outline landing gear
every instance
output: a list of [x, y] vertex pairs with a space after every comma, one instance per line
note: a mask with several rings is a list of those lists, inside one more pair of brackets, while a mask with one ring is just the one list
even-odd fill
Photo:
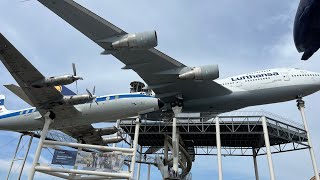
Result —
[[178, 98], [177, 97], [175, 101], [170, 103], [170, 104], [172, 108], [178, 106], [179, 107], [183, 107], [183, 99]]

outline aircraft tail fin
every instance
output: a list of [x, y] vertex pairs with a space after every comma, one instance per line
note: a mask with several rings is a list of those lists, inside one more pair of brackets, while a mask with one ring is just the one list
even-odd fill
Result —
[[61, 94], [67, 96], [72, 96], [77, 94], [75, 93], [71, 90], [66, 87], [67, 86], [61, 85], [63, 86], [56, 86], [55, 88], [59, 91], [60, 91]]
[[5, 108], [5, 96], [4, 95], [0, 95], [0, 114], [4, 114], [5, 113], [9, 111]]

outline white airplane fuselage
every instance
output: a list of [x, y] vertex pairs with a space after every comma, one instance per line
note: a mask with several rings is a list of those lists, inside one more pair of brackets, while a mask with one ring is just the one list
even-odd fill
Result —
[[[104, 96], [98, 97], [96, 100], [98, 104], [94, 102], [74, 106], [80, 112], [76, 115], [66, 119], [62, 119], [56, 118], [50, 126], [51, 129], [63, 129], [64, 127], [68, 127], [78, 125], [85, 125], [102, 122], [108, 122], [123, 118], [135, 116], [142, 114], [159, 110], [159, 99], [146, 95], [142, 93], [133, 93], [131, 94], [123, 94]], [[44, 122], [43, 118], [38, 111], [34, 108], [25, 109], [16, 111], [8, 111], [0, 114], [0, 130], [21, 131], [26, 131], [39, 130], [43, 128]]]
[[267, 104], [288, 101], [296, 99], [299, 96], [307, 96], [320, 90], [320, 74], [318, 73], [292, 68], [280, 68], [276, 69], [272, 69], [259, 71], [231, 77], [228, 78], [215, 80], [215, 82], [231, 90], [232, 93], [222, 96], [215, 96], [211, 98], [206, 98], [188, 101], [184, 101], [184, 112], [195, 112], [200, 111], [204, 112], [207, 111], [224, 112], [231, 111], [251, 106]]
[[[320, 90], [320, 74], [308, 71], [291, 68], [280, 68], [254, 72], [228, 78], [215, 80], [215, 82], [229, 89], [232, 93], [222, 96], [215, 96], [208, 98], [184, 101], [183, 112], [216, 112], [221, 113], [235, 110], [250, 106], [282, 102], [296, 99], [299, 96], [307, 96]], [[115, 120], [155, 111], [159, 109], [159, 103], [157, 98], [151, 97], [144, 94], [137, 93], [133, 94], [102, 96], [97, 98], [98, 105], [94, 102], [75, 106], [80, 112], [77, 116], [66, 119], [56, 119], [49, 128], [56, 129], [61, 129], [76, 125], [84, 125], [101, 122], [115, 121]], [[13, 111], [0, 114], [0, 130], [26, 131], [42, 129], [44, 122], [39, 112], [34, 108], [30, 108], [17, 111]]]

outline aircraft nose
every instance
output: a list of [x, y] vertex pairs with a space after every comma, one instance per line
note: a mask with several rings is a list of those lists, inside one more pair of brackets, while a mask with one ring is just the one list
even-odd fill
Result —
[[160, 110], [165, 104], [162, 100], [158, 99], [158, 106]]

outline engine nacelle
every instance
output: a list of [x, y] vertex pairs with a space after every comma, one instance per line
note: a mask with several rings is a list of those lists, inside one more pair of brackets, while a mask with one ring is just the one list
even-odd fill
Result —
[[189, 68], [191, 67], [186, 67], [191, 70], [188, 70], [187, 72], [180, 74], [178, 78], [180, 79], [187, 80], [214, 80], [218, 78], [219, 78], [219, 70], [218, 65], [207, 65], [205, 66], [195, 67]]
[[157, 46], [158, 44], [156, 31], [150, 31], [148, 32], [142, 32], [138, 33], [130, 34], [125, 35], [118, 40], [112, 43], [112, 48], [117, 49], [127, 48], [132, 49], [149, 49]]
[[32, 87], [39, 88], [43, 87], [47, 87], [63, 85], [67, 85], [72, 83], [78, 80], [83, 78], [77, 76], [71, 75], [62, 75], [64, 76], [59, 76], [46, 78], [32, 83]]
[[96, 97], [97, 96], [83, 95], [76, 95], [72, 96], [64, 96], [59, 103], [61, 106], [62, 104], [73, 105], [84, 104], [90, 102], [92, 102]]

